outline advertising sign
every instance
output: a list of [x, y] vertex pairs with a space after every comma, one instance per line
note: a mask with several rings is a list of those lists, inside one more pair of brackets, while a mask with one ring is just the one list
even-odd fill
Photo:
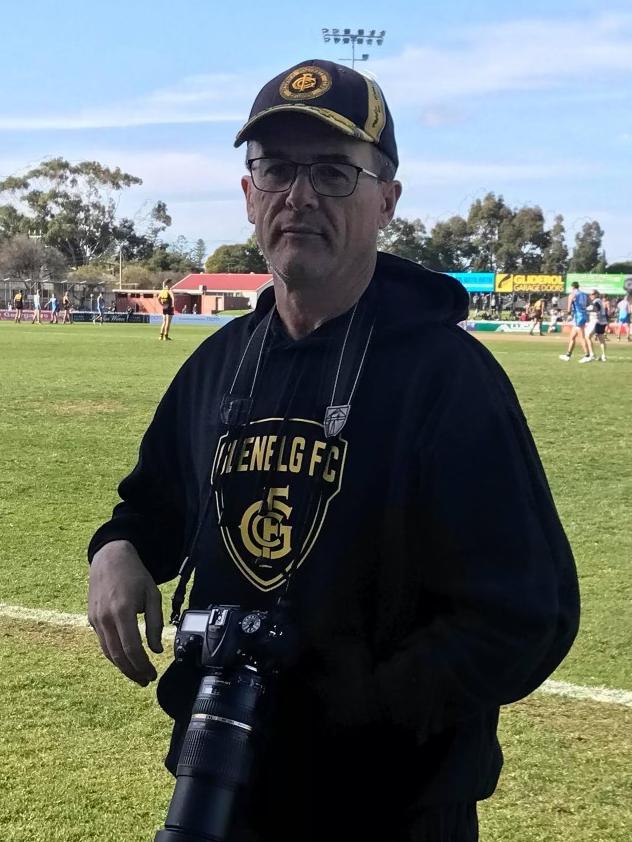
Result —
[[469, 293], [494, 292], [494, 273], [469, 273], [449, 272], [448, 274], [457, 279], [465, 288]]
[[[147, 314], [139, 313], [133, 313], [129, 315], [123, 312], [104, 312], [104, 321], [112, 323], [149, 323], [149, 318]], [[95, 318], [95, 313], [87, 311], [76, 311], [72, 313], [72, 322], [90, 322]]]
[[553, 292], [564, 292], [564, 280], [562, 275], [554, 274], [549, 275], [545, 274], [524, 274], [496, 273], [495, 278], [495, 291], [504, 294], [510, 293]]
[[570, 291], [572, 282], [577, 281], [581, 289], [587, 293], [596, 288], [600, 294], [611, 296], [622, 295], [626, 292], [625, 282], [629, 276], [625, 274], [585, 273], [569, 273], [566, 277], [566, 291]]

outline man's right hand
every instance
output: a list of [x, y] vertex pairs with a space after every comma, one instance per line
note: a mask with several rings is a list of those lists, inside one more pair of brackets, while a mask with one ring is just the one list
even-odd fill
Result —
[[148, 647], [155, 653], [163, 652], [161, 637], [163, 626], [162, 602], [160, 592], [133, 545], [127, 541], [117, 540], [104, 545], [94, 556], [90, 567], [88, 605], [88, 620], [98, 636], [103, 653], [127, 677], [144, 687], [157, 678], [157, 673], [143, 646], [137, 619], [137, 614], [144, 614]]

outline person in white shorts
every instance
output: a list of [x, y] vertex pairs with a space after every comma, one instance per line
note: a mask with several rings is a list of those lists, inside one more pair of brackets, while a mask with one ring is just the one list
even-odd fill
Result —
[[547, 331], [547, 335], [556, 332], [557, 325], [561, 318], [561, 313], [557, 307], [552, 307], [550, 311], [550, 321], [549, 326]]
[[39, 289], [36, 289], [33, 295], [33, 315], [32, 324], [41, 324], [41, 298], [40, 294]]
[[589, 320], [586, 329], [586, 337], [589, 347], [591, 356], [594, 356], [592, 341], [592, 337], [596, 336], [600, 346], [601, 353], [600, 360], [606, 362], [605, 347], [606, 334], [608, 323], [608, 305], [601, 298], [598, 290], [593, 290], [590, 294], [590, 303], [587, 308], [589, 315]]

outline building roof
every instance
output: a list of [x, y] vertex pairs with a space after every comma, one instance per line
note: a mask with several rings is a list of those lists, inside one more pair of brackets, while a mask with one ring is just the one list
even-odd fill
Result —
[[216, 291], [220, 292], [259, 291], [272, 280], [272, 274], [241, 273], [237, 274], [221, 273], [191, 273], [173, 285], [170, 290], [183, 292], [190, 290], [198, 290], [200, 285], [205, 285], [209, 292]]

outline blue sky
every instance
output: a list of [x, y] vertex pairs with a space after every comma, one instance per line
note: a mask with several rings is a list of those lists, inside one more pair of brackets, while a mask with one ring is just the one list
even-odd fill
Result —
[[608, 260], [632, 259], [632, 4], [606, 0], [533, 0], [527, 4], [423, 0], [384, 3], [332, 3], [262, 2], [218, 3], [208, 0], [121, 0], [82, 2], [75, 0], [4, 0], [2, 11], [3, 46], [0, 52], [0, 177], [18, 173], [46, 157], [63, 156], [73, 161], [95, 159], [141, 177], [144, 183], [121, 196], [119, 210], [141, 223], [156, 200], [164, 199], [174, 220], [169, 237], [204, 238], [209, 252], [222, 243], [243, 241], [250, 234], [238, 181], [243, 171], [243, 149], [235, 150], [231, 143], [262, 83], [303, 59], [319, 57], [337, 60], [351, 54], [343, 47], [322, 42], [321, 27], [386, 29], [384, 45], [364, 48], [371, 56], [364, 66], [380, 80], [395, 119], [404, 191], [398, 214], [422, 219], [427, 227], [454, 214], [466, 214], [472, 201], [490, 191], [501, 193], [510, 205], [539, 204], [550, 221], [557, 212], [564, 215], [569, 245], [585, 221], [595, 218], [603, 225]]

